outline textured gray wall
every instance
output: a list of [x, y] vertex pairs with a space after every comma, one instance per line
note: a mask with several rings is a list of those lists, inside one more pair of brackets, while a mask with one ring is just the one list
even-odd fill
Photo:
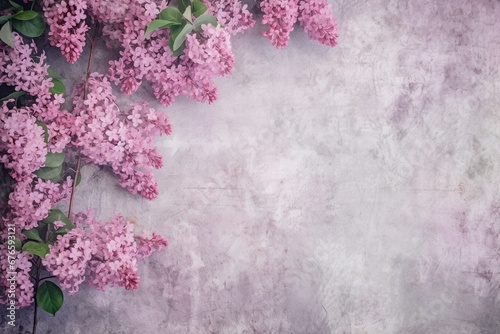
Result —
[[[171, 246], [140, 264], [141, 284], [136, 292], [113, 288], [103, 293], [85, 286], [78, 295], [69, 297], [55, 319], [42, 312], [40, 316], [40, 333], [364, 333], [500, 334], [499, 256], [500, 212], [499, 172], [500, 154], [500, 2], [495, 0], [384, 0], [368, 1], [340, 0], [331, 2], [341, 30], [340, 46], [330, 49], [308, 40], [300, 28], [293, 32], [289, 47], [280, 52], [262, 38], [260, 26], [232, 40], [237, 63], [232, 77], [218, 80], [219, 100], [210, 107], [182, 99], [166, 110], [174, 126], [173, 136], [157, 141], [167, 163], [157, 174], [162, 195], [155, 201], [146, 201], [123, 192], [112, 177], [94, 168], [84, 168], [84, 180], [77, 193], [77, 209], [94, 207], [99, 218], [110, 218], [116, 211], [136, 218], [139, 229], [155, 230], [168, 238]], [[69, 78], [83, 75], [84, 60], [79, 67], [61, 71]], [[25, 329], [31, 325], [31, 309], [19, 312]], [[153, 100], [151, 93], [143, 87], [132, 99]], [[104, 69], [105, 54], [99, 54], [95, 68]]]

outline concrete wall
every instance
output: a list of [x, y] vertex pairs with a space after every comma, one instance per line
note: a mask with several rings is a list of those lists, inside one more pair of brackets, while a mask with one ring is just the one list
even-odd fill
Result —
[[[261, 35], [261, 25], [232, 40], [237, 63], [232, 76], [218, 80], [219, 100], [208, 107], [182, 98], [165, 110], [174, 125], [174, 135], [157, 141], [166, 162], [164, 168], [156, 173], [162, 192], [156, 201], [147, 201], [121, 191], [114, 178], [99, 170], [87, 167], [75, 202], [78, 209], [93, 207], [100, 218], [107, 219], [117, 212], [136, 218], [138, 229], [154, 230], [169, 238], [170, 246], [140, 264], [141, 283], [138, 290], [110, 289], [103, 293], [84, 286], [79, 294], [68, 298], [56, 318], [40, 313], [39, 333], [320, 333], [385, 334], [397, 333], [468, 334], [500, 333], [499, 282], [500, 182], [500, 1], [488, 0], [380, 0], [370, 1], [340, 0], [331, 2], [341, 30], [338, 48], [331, 49], [308, 40], [302, 30], [297, 27], [286, 50], [277, 51]], [[31, 310], [19, 311], [25, 330], [31, 326]], [[85, 61], [79, 61], [80, 68], [63, 70], [68, 77], [82, 75]], [[131, 98], [155, 101], [145, 87]], [[96, 68], [105, 69], [106, 54], [98, 54]]]

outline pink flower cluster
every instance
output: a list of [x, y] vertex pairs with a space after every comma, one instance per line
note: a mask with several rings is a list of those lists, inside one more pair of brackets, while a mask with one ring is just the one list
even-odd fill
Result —
[[49, 40], [51, 45], [59, 48], [63, 56], [72, 64], [76, 62], [83, 50], [85, 43], [85, 34], [89, 29], [85, 22], [86, 16], [85, 12], [87, 8], [87, 4], [86, 0], [43, 0], [43, 8], [45, 19], [49, 26]]
[[10, 174], [15, 180], [20, 181], [27, 178], [31, 180], [33, 173], [45, 164], [45, 157], [47, 153], [47, 148], [44, 139], [44, 130], [39, 125], [35, 124], [36, 120], [32, 115], [33, 111], [28, 108], [14, 108], [10, 111], [5, 102], [0, 106], [0, 163], [3, 163], [6, 168], [10, 170]]
[[209, 10], [216, 18], [219, 24], [220, 24], [232, 35], [242, 32], [254, 26], [255, 22], [251, 13], [248, 9], [248, 4], [242, 4], [240, 0], [206, 0], [206, 3], [209, 8]]
[[316, 40], [323, 44], [333, 47], [337, 44], [338, 32], [338, 27], [333, 17], [329, 6], [327, 0], [302, 0], [299, 5], [299, 12], [300, 14], [298, 19], [300, 23], [304, 28], [305, 31], [311, 39]]
[[10, 207], [10, 211], [3, 219], [16, 225], [16, 230], [21, 231], [21, 229], [30, 229], [36, 227], [39, 221], [47, 217], [48, 213], [55, 205], [59, 201], [69, 198], [73, 181], [69, 177], [61, 184], [41, 179], [36, 177], [33, 179], [30, 178], [16, 183], [12, 192], [10, 193], [8, 203]]
[[60, 109], [60, 105], [64, 102], [62, 95], [56, 94], [51, 94], [49, 90], [53, 85], [52, 81], [48, 76], [48, 65], [45, 64], [46, 56], [42, 51], [38, 61], [33, 60], [37, 51], [34, 41], [30, 44], [24, 44], [21, 36], [14, 32], [13, 35], [14, 48], [6, 47], [2, 47], [0, 53], [0, 82], [10, 86], [14, 87], [16, 91], [24, 91], [35, 100], [33, 104], [30, 108], [32, 116], [46, 124], [49, 132], [49, 137], [48, 150], [52, 152], [61, 152], [71, 139], [71, 133], [72, 115], [66, 111]]
[[69, 294], [75, 294], [79, 289], [79, 285], [88, 277], [88, 283], [103, 291], [106, 286], [122, 286], [128, 289], [136, 289], [139, 283], [137, 264], [137, 258], [143, 259], [154, 251], [161, 249], [167, 245], [167, 241], [161, 237], [155, 234], [149, 239], [145, 233], [142, 237], [134, 237], [133, 233], [134, 225], [120, 216], [115, 216], [110, 222], [100, 222], [95, 220], [92, 214], [78, 213], [73, 220], [76, 227], [67, 234], [58, 236], [57, 242], [50, 246], [50, 252], [42, 261], [46, 268], [58, 277], [62, 287], [69, 290]]
[[289, 39], [289, 35], [293, 28], [298, 16], [298, 0], [265, 0], [261, 2], [261, 8], [264, 14], [262, 21], [263, 24], [270, 25], [267, 31], [263, 32], [263, 34], [273, 45], [279, 49], [284, 48], [287, 44]]
[[[34, 291], [34, 286], [30, 279], [29, 273], [32, 266], [31, 260], [33, 256], [31, 254], [16, 252], [15, 268], [13, 271], [10, 267], [9, 258], [6, 254], [8, 254], [8, 249], [6, 244], [2, 243], [0, 245], [0, 252], [5, 256], [0, 257], [0, 304], [5, 304], [9, 302], [7, 298], [11, 283], [15, 284], [16, 307], [17, 309], [31, 305], [33, 303]], [[15, 272], [15, 281], [7, 281], [12, 276], [11, 272]]]
[[153, 145], [153, 136], [171, 133], [171, 126], [168, 119], [163, 112], [148, 108], [143, 104], [134, 104], [130, 110], [121, 111], [116, 103], [116, 98], [113, 94], [110, 83], [104, 76], [97, 73], [92, 73], [87, 82], [86, 99], [84, 99], [85, 91], [85, 80], [75, 88], [73, 101], [75, 118], [74, 127], [75, 138], [72, 144], [81, 149], [82, 154], [95, 164], [99, 165], [110, 166], [113, 172], [119, 177], [121, 185], [134, 194], [139, 193], [145, 198], [152, 199], [158, 195], [158, 187], [150, 167], [159, 168], [163, 165], [162, 157]]
[[338, 35], [338, 29], [328, 4], [327, 0], [263, 0], [261, 3], [261, 8], [264, 13], [262, 23], [269, 25], [269, 29], [262, 34], [270, 40], [272, 44], [278, 48], [283, 48], [287, 45], [290, 33], [293, 29], [294, 24], [298, 21], [304, 28], [309, 37], [322, 43], [331, 46], [335, 46]]

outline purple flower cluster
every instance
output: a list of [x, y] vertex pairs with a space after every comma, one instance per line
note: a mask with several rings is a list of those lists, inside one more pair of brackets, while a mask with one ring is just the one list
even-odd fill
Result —
[[[158, 195], [158, 187], [151, 168], [160, 168], [163, 164], [162, 158], [158, 151], [153, 145], [153, 136], [171, 133], [171, 126], [168, 119], [163, 112], [148, 108], [143, 104], [134, 104], [130, 110], [121, 111], [116, 103], [116, 98], [112, 93], [111, 85], [107, 78], [97, 73], [92, 73], [88, 79], [85, 89], [85, 80], [75, 87], [73, 100], [75, 117], [74, 126], [74, 137], [73, 144], [81, 150], [81, 154], [88, 158], [92, 163], [99, 165], [110, 166], [113, 172], [119, 177], [121, 185], [134, 194], [139, 193], [145, 198], [152, 199]], [[84, 98], [86, 88], [86, 100]]]
[[338, 27], [332, 15], [327, 0], [304, 0], [299, 3], [299, 12], [300, 14], [298, 19], [300, 23], [304, 28], [305, 31], [311, 39], [316, 40], [323, 44], [333, 47], [337, 44], [338, 32]]
[[232, 35], [242, 32], [254, 26], [255, 22], [251, 13], [248, 9], [248, 5], [243, 3], [239, 0], [207, 0], [206, 3], [209, 7], [209, 11], [214, 15], [219, 23]]
[[284, 48], [288, 42], [290, 33], [293, 29], [298, 17], [298, 0], [265, 0], [261, 2], [261, 8], [264, 14], [262, 21], [263, 24], [267, 24], [269, 27], [267, 31], [263, 32], [263, 34], [273, 45], [279, 49]]
[[[33, 256], [31, 254], [17, 252], [13, 271], [9, 262], [9, 257], [5, 255], [0, 258], [0, 304], [4, 304], [8, 303], [7, 295], [9, 294], [6, 292], [11, 290], [10, 283], [14, 281], [7, 280], [12, 277], [12, 272], [15, 272], [15, 286], [16, 306], [17, 309], [31, 305], [33, 303], [34, 291], [34, 286], [30, 279], [29, 273], [32, 266], [31, 260]], [[8, 249], [6, 243], [0, 243], [0, 254], [8, 254]]]

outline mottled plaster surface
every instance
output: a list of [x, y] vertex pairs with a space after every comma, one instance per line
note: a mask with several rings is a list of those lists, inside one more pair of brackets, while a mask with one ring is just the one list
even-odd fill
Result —
[[[330, 49], [308, 40], [300, 28], [293, 32], [290, 44], [284, 51], [275, 50], [261, 36], [261, 26], [232, 40], [237, 63], [232, 76], [218, 80], [219, 100], [209, 107], [181, 98], [166, 111], [174, 126], [173, 136], [157, 141], [166, 162], [164, 168], [156, 173], [162, 194], [152, 202], [125, 193], [108, 173], [89, 167], [84, 169], [84, 180], [77, 193], [77, 209], [93, 207], [102, 220], [120, 212], [137, 220], [138, 229], [154, 230], [169, 238], [170, 246], [140, 264], [141, 284], [137, 291], [110, 289], [103, 293], [84, 286], [79, 294], [68, 298], [56, 318], [40, 314], [39, 333], [210, 333], [491, 334], [500, 333], [500, 192], [498, 188], [500, 177], [500, 2], [491, 0], [384, 0], [368, 1], [342, 0], [330, 2], [342, 31], [338, 47]], [[80, 77], [86, 62], [80, 59], [78, 68], [61, 67], [66, 77]], [[31, 310], [19, 311], [24, 329], [31, 327]], [[154, 101], [146, 86], [131, 98]], [[107, 55], [98, 53], [96, 67], [104, 70]]]

